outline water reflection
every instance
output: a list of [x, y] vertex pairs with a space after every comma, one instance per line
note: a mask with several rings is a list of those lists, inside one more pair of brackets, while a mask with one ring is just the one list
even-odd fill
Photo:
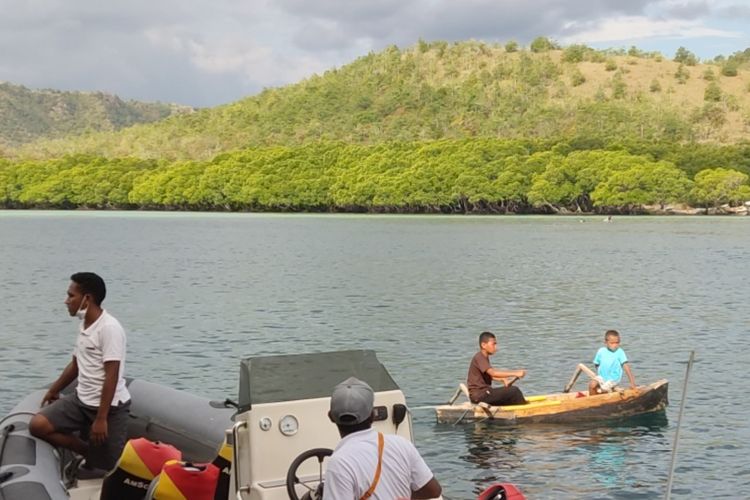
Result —
[[470, 465], [470, 470], [474, 471], [470, 479], [473, 494], [479, 494], [489, 485], [495, 482], [505, 482], [510, 475], [512, 470], [522, 466], [523, 457], [517, 449], [518, 441], [514, 433], [501, 431], [499, 427], [490, 423], [479, 423], [455, 426], [456, 432], [463, 433], [466, 441], [466, 452], [458, 457]]
[[469, 424], [464, 426], [467, 443], [467, 453], [463, 458], [481, 468], [490, 470], [514, 468], [515, 461], [519, 458], [516, 451], [517, 440], [512, 433], [503, 435], [495, 430], [492, 424], [479, 423], [474, 425]]
[[[472, 486], [473, 493], [477, 494], [493, 482], [514, 482], [532, 497], [546, 497], [564, 492], [557, 490], [556, 483], [565, 483], [564, 497], [592, 498], [601, 497], [602, 491], [637, 494], [643, 485], [635, 478], [639, 475], [630, 469], [643, 463], [643, 458], [632, 453], [638, 443], [653, 441], [665, 450], [670, 446], [665, 433], [668, 427], [668, 420], [664, 411], [651, 414], [611, 421], [584, 423], [575, 426], [547, 425], [508, 426], [490, 422], [449, 427], [462, 435], [466, 444], [465, 452], [458, 457], [474, 472], [469, 480]], [[571, 473], [580, 477], [570, 479]], [[562, 476], [569, 477], [560, 482]]]
[[616, 489], [627, 481], [627, 468], [633, 447], [636, 441], [649, 438], [649, 436], [663, 437], [663, 432], [667, 427], [668, 423], [665, 412], [660, 412], [650, 415], [645, 415], [621, 421], [610, 422], [603, 427], [593, 428], [578, 434], [578, 447], [581, 452], [589, 456], [588, 464], [589, 478], [593, 483], [609, 490]]

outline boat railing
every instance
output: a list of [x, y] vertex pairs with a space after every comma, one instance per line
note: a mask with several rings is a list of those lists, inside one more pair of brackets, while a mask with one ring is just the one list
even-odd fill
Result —
[[240, 486], [240, 460], [239, 445], [240, 441], [239, 434], [240, 429], [248, 426], [247, 421], [242, 420], [235, 423], [232, 427], [231, 432], [234, 445], [233, 448], [233, 472], [236, 495], [236, 500], [242, 500], [243, 493], [250, 491], [250, 485]]

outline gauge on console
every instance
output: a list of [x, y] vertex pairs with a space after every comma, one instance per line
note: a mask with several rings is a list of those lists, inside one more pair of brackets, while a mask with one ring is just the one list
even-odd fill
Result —
[[291, 436], [297, 433], [299, 428], [299, 424], [297, 418], [292, 415], [285, 415], [280, 419], [279, 424], [279, 429], [282, 434], [286, 436]]
[[272, 425], [272, 420], [268, 417], [262, 417], [259, 421], [259, 425], [261, 430], [266, 431], [270, 430]]

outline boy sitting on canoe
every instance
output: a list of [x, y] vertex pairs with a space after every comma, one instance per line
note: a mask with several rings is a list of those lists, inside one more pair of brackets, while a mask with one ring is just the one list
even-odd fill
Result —
[[632, 388], [636, 388], [637, 386], [626, 355], [624, 351], [620, 346], [620, 334], [615, 330], [608, 330], [605, 334], [605, 347], [600, 348], [597, 352], [593, 361], [594, 364], [597, 368], [597, 377], [589, 382], [589, 395], [595, 395], [604, 392], [610, 392], [620, 381], [624, 370], [627, 375]]
[[[479, 340], [480, 350], [474, 356], [471, 361], [467, 377], [467, 384], [471, 401], [475, 403], [483, 402], [493, 406], [525, 404], [526, 401], [520, 389], [512, 385], [512, 377], [523, 378], [526, 373], [526, 369], [514, 370], [499, 370], [491, 367], [489, 357], [497, 351], [496, 337], [493, 333], [487, 331], [480, 333]], [[502, 381], [504, 387], [491, 387], [492, 380]]]

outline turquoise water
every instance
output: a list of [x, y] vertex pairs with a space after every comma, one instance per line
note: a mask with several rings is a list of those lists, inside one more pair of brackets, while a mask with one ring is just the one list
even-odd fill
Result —
[[0, 212], [0, 303], [5, 307], [0, 322], [0, 414], [7, 412], [26, 392], [52, 380], [69, 358], [76, 326], [62, 307], [70, 273], [83, 269], [100, 271], [109, 284], [106, 306], [129, 331], [129, 374], [216, 398], [236, 394], [239, 359], [245, 355], [323, 351], [350, 348], [374, 348], [414, 407], [444, 402], [464, 377], [479, 332], [487, 328], [498, 334], [499, 352], [493, 359], [495, 366], [529, 370], [520, 386], [527, 394], [561, 390], [578, 362], [590, 362], [606, 328], [618, 329], [638, 382], [669, 378], [671, 405], [665, 414], [602, 425], [507, 428], [491, 425], [436, 425], [431, 411], [414, 412], [416, 443], [451, 498], [469, 498], [493, 479], [517, 483], [530, 498], [663, 498], [688, 352], [697, 351], [682, 428], [673, 497], [744, 498], [750, 489], [748, 402], [737, 382], [747, 377], [750, 319], [750, 218], [625, 218], [606, 224], [598, 218], [536, 217], [490, 217], [277, 215], [116, 212]]

